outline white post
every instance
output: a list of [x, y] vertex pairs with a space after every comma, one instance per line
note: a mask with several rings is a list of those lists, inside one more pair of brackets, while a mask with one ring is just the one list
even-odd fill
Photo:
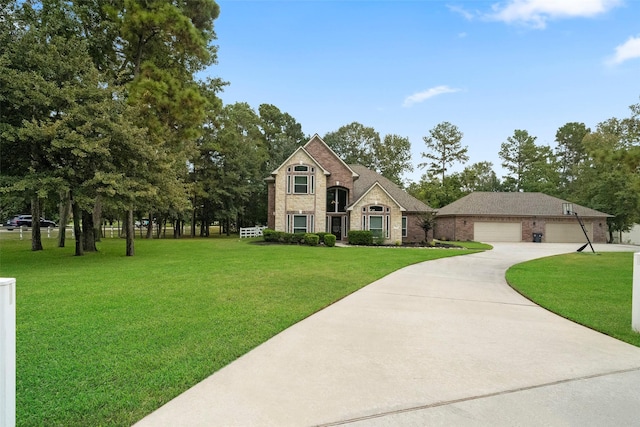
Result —
[[15, 321], [16, 309], [15, 278], [0, 278], [0, 427], [14, 427], [16, 422], [16, 408], [15, 404], [16, 392], [16, 362], [15, 358], [16, 348], [16, 319]]
[[632, 329], [640, 333], [640, 252], [634, 254], [633, 280], [632, 301]]

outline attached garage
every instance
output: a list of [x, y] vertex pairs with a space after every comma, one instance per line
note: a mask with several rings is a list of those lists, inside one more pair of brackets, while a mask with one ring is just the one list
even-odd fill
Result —
[[[581, 227], [577, 222], [573, 224], [569, 223], [554, 223], [546, 222], [545, 233], [544, 238], [546, 242], [553, 243], [586, 243], [586, 239], [583, 231]], [[590, 239], [593, 240], [593, 223], [585, 223], [585, 228]]]
[[476, 221], [474, 224], [474, 241], [485, 242], [520, 242], [522, 234], [522, 226], [520, 222], [480, 222]]

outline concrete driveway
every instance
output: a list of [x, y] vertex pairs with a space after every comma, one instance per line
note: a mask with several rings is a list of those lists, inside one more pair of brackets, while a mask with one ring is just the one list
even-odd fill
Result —
[[[509, 266], [522, 261], [576, 250], [577, 244], [500, 243], [492, 251], [426, 262], [396, 271], [279, 334], [138, 422], [137, 426], [297, 426], [328, 425], [372, 426], [477, 425], [631, 426], [640, 424], [640, 349], [560, 318], [523, 298], [506, 284], [503, 273]], [[596, 250], [640, 250], [637, 246], [596, 245]]]

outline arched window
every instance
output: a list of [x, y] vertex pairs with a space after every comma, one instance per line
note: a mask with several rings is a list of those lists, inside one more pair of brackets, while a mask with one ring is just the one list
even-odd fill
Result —
[[338, 187], [334, 187], [327, 190], [327, 204], [326, 209], [327, 213], [342, 213], [346, 212], [348, 201], [348, 191], [346, 188]]

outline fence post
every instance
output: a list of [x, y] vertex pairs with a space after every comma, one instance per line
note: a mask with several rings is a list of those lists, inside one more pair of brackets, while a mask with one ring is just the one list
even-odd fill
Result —
[[16, 346], [16, 323], [15, 319], [16, 311], [15, 278], [0, 278], [0, 427], [14, 427], [16, 422], [16, 408], [15, 404], [16, 392], [16, 362], [15, 358]]
[[640, 333], [640, 252], [634, 254], [633, 279], [632, 302], [632, 329]]

